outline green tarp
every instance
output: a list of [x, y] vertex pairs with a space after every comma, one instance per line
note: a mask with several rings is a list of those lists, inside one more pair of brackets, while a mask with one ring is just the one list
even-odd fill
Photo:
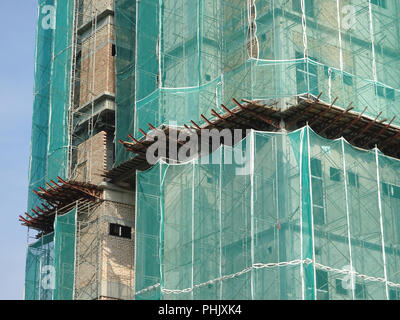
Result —
[[26, 262], [25, 283], [25, 300], [73, 300], [75, 258], [76, 217], [76, 208], [64, 215], [57, 216], [55, 220], [53, 233], [43, 236], [38, 240], [28, 246]]
[[184, 164], [168, 164], [162, 161], [150, 170], [137, 173], [136, 271], [136, 299], [384, 299], [396, 297], [400, 281], [396, 267], [400, 262], [400, 219], [397, 213], [400, 203], [400, 179], [396, 173], [399, 168], [400, 161], [384, 156], [377, 150], [365, 151], [352, 147], [344, 139], [326, 140], [306, 127], [291, 133], [273, 133], [252, 131], [246, 138], [233, 147], [225, 146], [218, 149], [206, 163], [200, 158]]

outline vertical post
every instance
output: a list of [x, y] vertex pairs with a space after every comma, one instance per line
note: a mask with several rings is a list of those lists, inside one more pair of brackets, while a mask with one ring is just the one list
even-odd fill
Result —
[[76, 292], [77, 290], [77, 279], [79, 278], [76, 276], [80, 274], [80, 256], [79, 251], [81, 247], [80, 229], [81, 225], [77, 217], [76, 224], [76, 246], [75, 250], [76, 254], [75, 266], [74, 285], [74, 300], [76, 300], [79, 295], [78, 296]]
[[158, 7], [159, 13], [159, 28], [158, 47], [158, 61], [159, 65], [158, 68], [158, 72], [159, 76], [158, 77], [159, 79], [158, 84], [158, 88], [162, 88], [163, 87], [162, 78], [162, 34], [163, 30], [162, 25], [163, 21], [162, 20], [163, 0], [159, 0], [159, 9]]
[[195, 242], [194, 235], [194, 199], [195, 195], [194, 190], [195, 168], [195, 160], [192, 160], [192, 202], [191, 227], [192, 247], [192, 255], [191, 259], [192, 261], [191, 280], [191, 291], [192, 301], [194, 298], [194, 240]]
[[255, 298], [254, 292], [255, 290], [254, 285], [255, 287], [254, 274], [255, 270], [254, 269], [255, 260], [254, 259], [254, 130], [252, 130], [251, 129], [249, 139], [250, 137], [250, 178], [251, 188], [250, 193], [251, 191], [250, 200], [251, 203], [250, 207], [251, 213], [250, 211], [251, 239], [251, 265], [252, 263], [251, 270], [251, 299], [254, 300]]
[[73, 30], [71, 44], [72, 44], [71, 53], [71, 58], [70, 81], [70, 102], [69, 100], [68, 131], [69, 136], [68, 139], [69, 143], [68, 147], [68, 151], [67, 178], [71, 178], [72, 174], [72, 169], [73, 147], [73, 137], [74, 131], [73, 124], [74, 114], [75, 104], [74, 106], [75, 98], [75, 90], [76, 70], [77, 66], [76, 63], [77, 41], [77, 34], [79, 19], [78, 20], [79, 12], [79, 5], [77, 5], [77, 0], [73, 0], [73, 22], [72, 26]]
[[[27, 238], [26, 253], [25, 257], [28, 257], [29, 251], [29, 240], [30, 228], [28, 224], [27, 231]], [[25, 266], [25, 271], [24, 286], [24, 290], [23, 297], [24, 295], [24, 300], [28, 300], [26, 298], [26, 271], [27, 265], [26, 265]], [[25, 263], [25, 265], [27, 261], [27, 258]]]
[[164, 162], [160, 160], [159, 164], [160, 168], [160, 219], [159, 243], [159, 253], [160, 275], [160, 294], [162, 299], [162, 297], [164, 286], [164, 279], [163, 275], [164, 271], [163, 265], [164, 233], [164, 206], [163, 204], [164, 198], [163, 194], [164, 190], [164, 186], [165, 172], [163, 172], [163, 168]]
[[355, 300], [355, 290], [353, 266], [352, 257], [351, 236], [350, 225], [349, 204], [348, 194], [347, 173], [346, 167], [345, 152], [344, 143], [344, 139], [342, 136], [341, 140], [342, 148], [343, 173], [344, 173], [345, 195], [345, 202], [346, 212], [347, 226], [348, 246], [349, 250], [350, 270], [351, 287], [352, 295], [352, 299]]
[[[101, 225], [102, 221], [105, 216], [105, 204], [108, 202], [103, 202], [101, 212], [101, 216], [97, 218], [96, 229], [97, 246], [98, 246], [97, 266], [96, 275], [97, 298], [101, 298], [100, 297], [102, 293], [103, 286], [102, 285], [102, 271], [103, 267], [102, 262], [103, 264], [102, 257], [102, 235], [100, 232]], [[91, 210], [91, 207], [89, 207], [89, 210]]]
[[198, 76], [197, 83], [199, 87], [202, 83], [201, 74], [201, 47], [202, 49], [201, 40], [202, 35], [201, 30], [202, 26], [201, 22], [202, 6], [202, 0], [196, 0], [198, 1], [197, 18], [197, 42], [198, 62]]
[[39, 274], [38, 291], [38, 300], [42, 300], [41, 298], [42, 280], [42, 269], [43, 255], [43, 235], [40, 240], [41, 242], [40, 251], [39, 270]]
[[77, 259], [77, 243], [78, 217], [78, 209], [79, 201], [80, 200], [76, 201], [75, 212], [75, 226], [74, 245], [74, 278], [72, 292], [72, 299], [75, 300], [76, 281], [76, 277]]
[[370, 36], [372, 52], [372, 57], [373, 61], [372, 62], [373, 74], [373, 78], [376, 83], [378, 81], [377, 77], [376, 64], [376, 58], [374, 40], [374, 35], [373, 22], [372, 7], [371, 0], [368, 0], [369, 20], [370, 32]]
[[[133, 231], [134, 237], [134, 248], [133, 265], [134, 275], [136, 275], [136, 267], [137, 247], [137, 237], [138, 239], [137, 232], [137, 227], [138, 207], [138, 171], [136, 170], [134, 176], [135, 174], [135, 204], [134, 208], [135, 212], [134, 213], [134, 233]], [[134, 280], [133, 287], [134, 287], [133, 292], [133, 299], [136, 300], [136, 276], [134, 276]]]
[[382, 253], [384, 272], [385, 285], [386, 297], [387, 301], [389, 299], [388, 282], [387, 276], [386, 255], [385, 249], [384, 230], [383, 222], [382, 207], [381, 197], [380, 184], [379, 159], [378, 150], [377, 146], [375, 146], [375, 147], [376, 169], [377, 178], [378, 196], [378, 206], [380, 217], [380, 223], [381, 239]]
[[[276, 210], [276, 221], [280, 223], [280, 219], [279, 214], [280, 210], [279, 187], [279, 176], [280, 174], [278, 166], [278, 157], [277, 138], [280, 137], [280, 143], [283, 144], [283, 134], [276, 134], [272, 140], [273, 144], [273, 150], [275, 166], [275, 188]], [[277, 254], [278, 258], [277, 262], [280, 262], [280, 228], [276, 228], [277, 240]], [[281, 295], [281, 289], [282, 285], [280, 279], [280, 267], [278, 267], [277, 278], [278, 276], [278, 282], [279, 298]], [[283, 159], [279, 159], [281, 160], [281, 166], [283, 163]], [[275, 237], [275, 233], [274, 231], [274, 235]]]
[[[49, 109], [48, 126], [49, 132], [48, 130], [47, 143], [47, 147], [46, 154], [49, 155], [50, 153], [50, 143], [51, 139], [50, 134], [51, 122], [52, 106], [53, 102], [52, 100], [53, 82], [52, 80], [54, 72], [54, 64], [55, 56], [54, 52], [55, 42], [55, 29], [51, 32], [53, 33], [51, 41], [52, 41], [52, 45], [51, 62], [50, 64], [51, 66], [49, 85]], [[49, 167], [48, 158], [46, 161], [46, 177], [48, 178], [49, 171]], [[58, 0], [54, 0], [54, 4], [56, 12], [55, 14], [57, 19], [58, 2], [57, 4]], [[56, 18], [55, 26], [57, 29], [57, 20]]]
[[224, 144], [219, 148], [220, 152], [220, 157], [219, 166], [220, 164], [219, 173], [219, 178], [220, 176], [219, 185], [219, 245], [220, 249], [219, 252], [220, 256], [219, 261], [219, 272], [220, 282], [219, 295], [220, 295], [219, 299], [222, 300], [223, 298], [223, 290], [222, 271], [222, 164], [224, 160], [223, 157], [224, 151], [223, 153], [224, 148]]
[[[135, 56], [134, 77], [134, 87], [135, 91], [134, 96], [135, 97], [134, 102], [134, 107], [133, 126], [134, 133], [137, 127], [137, 89], [138, 69], [138, 39], [139, 19], [139, 6], [140, 0], [135, 0], [136, 2], [136, 10], [135, 14], [136, 16], [135, 25], [136, 23], [135, 30]], [[114, 121], [116, 122], [116, 126], [118, 125], [118, 121]], [[118, 144], [115, 144], [115, 152], [116, 150], [116, 145]], [[116, 134], [114, 134], [115, 139], [116, 138]]]
[[58, 281], [59, 276], [57, 272], [59, 268], [56, 268], [59, 262], [60, 256], [56, 257], [57, 248], [58, 242], [57, 244], [57, 239], [58, 227], [57, 229], [58, 223], [58, 209], [56, 209], [55, 216], [54, 225], [53, 242], [54, 260], [53, 262], [55, 281], [54, 280], [55, 288], [51, 288], [51, 293], [52, 299], [50, 300], [55, 300], [54, 293], [55, 291], [59, 292], [60, 290]]
[[302, 181], [303, 153], [303, 145], [304, 133], [304, 129], [301, 130], [300, 139], [300, 155], [299, 160], [300, 158], [299, 169], [299, 187], [300, 193], [299, 191], [300, 197], [299, 201], [300, 215], [300, 260], [301, 258], [300, 269], [301, 284], [302, 292], [302, 300], [305, 300], [305, 291], [304, 270], [304, 262], [303, 247], [303, 209], [302, 185]]
[[[97, 18], [98, 12], [97, 7], [93, 11], [93, 0], [92, 1], [92, 8], [91, 12], [94, 13], [94, 19], [92, 18], [92, 37], [93, 37], [91, 54], [93, 55], [92, 60], [93, 61], [92, 66], [92, 76], [91, 83], [92, 81], [91, 90], [92, 95], [91, 108], [89, 134], [89, 138], [92, 138], [94, 134], [94, 119], [95, 89], [95, 85], [96, 77], [95, 73], [96, 69], [96, 58], [97, 36]], [[92, 172], [93, 150], [93, 139], [90, 139], [90, 149], [88, 162], [88, 177], [85, 177], [86, 182], [91, 182], [92, 178]]]
[[308, 51], [307, 31], [306, 22], [306, 15], [305, 0], [299, 0], [301, 1], [302, 19], [303, 43], [304, 51], [303, 50], [304, 55], [304, 59], [306, 63], [307, 79], [307, 89], [308, 93], [310, 92], [310, 88], [309, 71]]
[[307, 122], [307, 144], [308, 162], [308, 166], [309, 186], [310, 198], [311, 220], [311, 226], [312, 248], [312, 257], [313, 271], [314, 299], [317, 300], [317, 295], [316, 276], [316, 272], [315, 261], [316, 263], [315, 254], [315, 241], [314, 228], [313, 207], [313, 195], [312, 186], [311, 165], [311, 160], [310, 153], [311, 155], [310, 136], [310, 128]]
[[340, 67], [340, 69], [343, 73], [343, 52], [342, 43], [341, 30], [341, 26], [340, 7], [340, 0], [336, 0], [337, 4], [337, 13], [338, 31], [339, 49]]

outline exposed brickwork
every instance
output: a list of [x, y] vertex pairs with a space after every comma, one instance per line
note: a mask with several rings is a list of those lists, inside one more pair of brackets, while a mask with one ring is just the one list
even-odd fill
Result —
[[[101, 277], [103, 282], [105, 281], [112, 284], [117, 287], [123, 286], [130, 289], [133, 294], [134, 282], [134, 207], [117, 203], [106, 201], [104, 204], [102, 213], [103, 217], [100, 231], [103, 236], [102, 239], [101, 268]], [[131, 239], [122, 238], [109, 235], [109, 222], [131, 227]], [[114, 296], [112, 298], [120, 298]]]
[[[87, 213], [78, 211], [78, 228], [76, 256], [76, 291], [78, 299], [97, 299], [102, 300], [133, 299], [134, 285], [134, 206], [126, 205], [110, 201], [103, 201]], [[114, 35], [113, 16], [104, 12], [114, 9], [114, 0], [81, 0], [80, 29], [81, 46], [79, 75], [80, 79], [78, 108], [87, 111], [93, 101], [104, 94], [115, 94], [115, 73], [113, 51]], [[76, 158], [77, 165], [73, 179], [94, 184], [99, 184], [104, 181], [102, 176], [112, 163], [112, 157], [107, 150], [113, 148], [112, 138], [102, 131], [82, 143], [78, 146]], [[109, 235], [110, 223], [116, 223], [131, 228], [131, 239], [123, 238]], [[93, 33], [93, 26], [90, 22], [97, 16], [97, 30]], [[109, 191], [111, 200], [116, 200], [113, 196], [117, 191]]]
[[101, 183], [104, 179], [102, 175], [104, 174], [107, 168], [107, 136], [106, 132], [102, 131], [87, 140], [78, 146], [77, 159], [77, 164], [75, 172], [73, 179], [80, 182], [85, 182], [93, 184], [97, 184]]
[[[77, 278], [76, 288], [82, 292], [92, 292], [90, 293], [98, 292], [102, 299], [133, 299], [134, 279], [134, 207], [109, 201], [104, 201], [96, 207], [88, 214], [78, 214], [79, 219], [80, 231], [78, 235], [77, 250], [77, 263], [81, 263], [77, 269], [76, 280]], [[109, 235], [109, 223], [115, 223], [131, 227], [132, 229], [132, 235], [131, 239], [122, 238]]]
[[114, 58], [112, 55], [112, 48], [114, 40], [114, 33], [111, 24], [108, 23], [97, 30], [96, 34], [84, 39], [82, 43], [82, 52], [80, 78], [80, 97], [79, 106], [82, 106], [90, 102], [95, 98], [106, 92], [115, 93], [115, 77]]

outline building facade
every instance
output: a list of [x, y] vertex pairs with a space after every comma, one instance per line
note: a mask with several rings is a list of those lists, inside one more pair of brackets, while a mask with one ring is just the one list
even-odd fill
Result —
[[[25, 299], [398, 299], [400, 292], [399, 266], [400, 222], [399, 216], [400, 182], [398, 177], [400, 133], [396, 101], [400, 99], [400, 45], [399, 30], [400, 4], [395, 0], [177, 0], [41, 0], [39, 4], [28, 212], [20, 218], [30, 231], [27, 257]], [[183, 150], [187, 138], [201, 137], [206, 130], [214, 130], [209, 139], [218, 144], [181, 160], [171, 153], [172, 148]], [[147, 153], [155, 144], [152, 135], [161, 132], [167, 136], [167, 147], [157, 163], [149, 163]], [[235, 130], [241, 130], [240, 138], [231, 138]]]

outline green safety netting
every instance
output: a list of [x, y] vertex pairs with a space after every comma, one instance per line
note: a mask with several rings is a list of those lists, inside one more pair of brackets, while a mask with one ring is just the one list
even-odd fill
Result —
[[49, 0], [40, 0], [38, 8], [38, 18], [36, 44], [36, 53], [33, 114], [32, 123], [31, 153], [29, 175], [29, 189], [28, 210], [39, 204], [39, 199], [31, 192], [51, 179], [56, 179], [58, 175], [65, 179], [67, 173], [68, 155], [68, 113], [70, 97], [71, 45], [73, 30], [73, 20], [74, 0], [61, 1]]
[[37, 27], [35, 76], [34, 83], [34, 99], [32, 125], [31, 159], [30, 159], [28, 203], [29, 208], [34, 207], [37, 203], [37, 197], [33, 194], [32, 190], [36, 189], [44, 184], [46, 175], [47, 159], [48, 126], [49, 116], [50, 92], [50, 84], [52, 53], [52, 47], [53, 29], [44, 29], [40, 23], [45, 16], [42, 12], [43, 7], [49, 5], [53, 5], [54, 0], [43, 0], [39, 2], [38, 13], [38, 23]]
[[[398, 36], [400, 5], [397, 0], [298, 0], [286, 1], [248, 0], [145, 0], [137, 1], [115, 0], [117, 90], [116, 139], [125, 138], [129, 132], [141, 137], [139, 128], [146, 129], [149, 122], [155, 125], [174, 122], [180, 125], [191, 120], [202, 122], [200, 115], [214, 108], [218, 111], [221, 102], [231, 107], [231, 97], [265, 100], [323, 92], [321, 99], [329, 103], [338, 95], [338, 105], [345, 107], [352, 101], [356, 111], [361, 111], [368, 105], [366, 115], [375, 116], [382, 110], [382, 118], [390, 118], [396, 114], [396, 102], [399, 98], [399, 47]], [[74, 1], [40, 0], [39, 8], [36, 52], [35, 91], [29, 185], [30, 191], [59, 175], [65, 179], [68, 165], [68, 128], [67, 123], [70, 94], [71, 47]], [[301, 196], [302, 228], [296, 232], [302, 240], [302, 259], [285, 266], [252, 269], [232, 278], [222, 279], [217, 289], [213, 281], [206, 286], [224, 296], [226, 291], [233, 297], [238, 279], [243, 286], [242, 296], [258, 297], [266, 289], [255, 286], [269, 281], [271, 272], [284, 280], [298, 277], [298, 263], [302, 264], [301, 290], [292, 290], [297, 281], [280, 282], [278, 297], [312, 297], [326, 294], [322, 284], [332, 280], [331, 274], [338, 272], [331, 262], [321, 263], [322, 268], [317, 268], [319, 247], [313, 242], [326, 231], [312, 228], [305, 212], [311, 210], [320, 224], [323, 219], [321, 212], [327, 212], [327, 199], [315, 190], [314, 198], [307, 200], [308, 192]], [[331, 185], [346, 184], [346, 214], [354, 205], [360, 213], [372, 210], [371, 223], [350, 220], [357, 214], [349, 216], [350, 244], [352, 225], [356, 235], [354, 255], [380, 261], [376, 253], [386, 240], [396, 243], [398, 227], [393, 222], [398, 192], [396, 181], [377, 183], [376, 190], [362, 189], [361, 177], [351, 171], [346, 178]], [[186, 277], [173, 276], [174, 263], [180, 265], [181, 261], [164, 262], [162, 254], [174, 251], [172, 245], [159, 247], [157, 227], [143, 220], [143, 240], [153, 254], [137, 262], [144, 278], [139, 280], [138, 291], [158, 283], [162, 284], [142, 293], [137, 297], [161, 297], [177, 295], [167, 291], [187, 289]], [[371, 296], [397, 296], [394, 284], [399, 283], [396, 278], [397, 247], [384, 246], [385, 267], [368, 269], [375, 264], [354, 261], [351, 267], [374, 280], [364, 277], [352, 294], [352, 298]], [[319, 163], [314, 160], [307, 164], [315, 138], [310, 135], [311, 144], [305, 144], [303, 135], [297, 132], [303, 139], [283, 138], [294, 149], [293, 156], [303, 160], [301, 170], [307, 171], [311, 178], [300, 180], [303, 188], [320, 189]], [[165, 165], [159, 165], [161, 173], [153, 172], [152, 177], [147, 172], [148, 184], [137, 186], [144, 189], [138, 196], [138, 215], [143, 215], [150, 203], [157, 201], [163, 193], [157, 194], [160, 185], [164, 186], [163, 174], [181, 169], [166, 170]], [[232, 182], [241, 192], [242, 209], [230, 208], [229, 197], [220, 196], [221, 209], [240, 215], [242, 220], [248, 222], [248, 213], [257, 210], [256, 200], [246, 203], [249, 190], [245, 187], [249, 180], [241, 176]], [[221, 260], [217, 268], [209, 262], [210, 274], [232, 275], [247, 269], [255, 257], [242, 254], [228, 265]], [[396, 161], [378, 154], [379, 176], [387, 172], [387, 181], [394, 180]], [[365, 173], [375, 182], [371, 152], [366, 152], [353, 160], [354, 166], [359, 161], [365, 165]], [[43, 21], [49, 13], [47, 5], [56, 7], [56, 29], [43, 29]], [[249, 231], [247, 226], [243, 229], [231, 231], [226, 237], [235, 243], [237, 236], [246, 248], [253, 245], [239, 236]], [[178, 294], [190, 297], [200, 297], [205, 289], [201, 286]], [[191, 279], [190, 285], [212, 279], [206, 272]], [[292, 249], [278, 249], [279, 257], [299, 257]], [[116, 144], [116, 165], [127, 159], [120, 146]], [[158, 249], [162, 250], [161, 267], [146, 264], [159, 254]], [[382, 195], [376, 206], [370, 205], [369, 193]], [[28, 208], [36, 206], [39, 200], [29, 191]], [[237, 251], [237, 244], [227, 244], [221, 246], [228, 253]], [[277, 192], [278, 210], [288, 205]], [[193, 185], [205, 177], [199, 173], [191, 177]], [[41, 251], [50, 251], [51, 241], [39, 246]], [[380, 240], [376, 230], [377, 223], [385, 230]], [[285, 234], [285, 224], [279, 221], [280, 235]], [[273, 252], [281, 239], [265, 250]], [[161, 219], [166, 211], [150, 213]], [[261, 228], [268, 227], [268, 220], [260, 222]], [[188, 242], [190, 235], [184, 234], [181, 238]], [[220, 191], [225, 187], [222, 173]], [[148, 186], [156, 186], [155, 191], [147, 191]], [[281, 278], [282, 270], [291, 275]], [[186, 256], [181, 258], [185, 266], [188, 261]], [[343, 148], [355, 151], [345, 143]], [[210, 213], [217, 209], [210, 204]], [[36, 275], [27, 272], [27, 279]], [[254, 187], [249, 197], [255, 197]], [[351, 261], [350, 248], [346, 256]], [[345, 242], [341, 233], [337, 238]], [[344, 205], [331, 200], [336, 206]], [[379, 212], [378, 223], [376, 214], [376, 207]], [[165, 225], [175, 225], [173, 220]], [[308, 262], [315, 256], [315, 263]]]
[[223, 146], [208, 157], [198, 159], [182, 164], [168, 164], [162, 161], [147, 171], [137, 173], [136, 242], [135, 291], [138, 299], [398, 299], [400, 291], [400, 275], [398, 271], [400, 260], [400, 219], [397, 213], [400, 202], [400, 178], [396, 173], [400, 166], [400, 161], [385, 156], [377, 149], [366, 151], [353, 147], [343, 139], [327, 140], [319, 136], [307, 126], [291, 133], [275, 133], [251, 131], [246, 138], [233, 147]]
[[[135, 35], [136, 23], [136, 1], [128, 0], [120, 0], [115, 2], [115, 27], [116, 49], [118, 54], [115, 60], [116, 74], [116, 103], [118, 107], [116, 111], [115, 141], [126, 139], [127, 133], [133, 132], [134, 119], [135, 93], [135, 43], [136, 39]], [[121, 144], [116, 143], [115, 163], [119, 164], [129, 159], [129, 156]]]
[[69, 143], [68, 114], [70, 104], [71, 88], [72, 48], [72, 43], [74, 16], [74, 0], [64, 0], [62, 1], [56, 1], [56, 22], [53, 40], [53, 49], [52, 70], [50, 82], [50, 116], [49, 135], [47, 155], [48, 159], [47, 174], [47, 180], [54, 179], [58, 176], [63, 178], [67, 176], [68, 162], [68, 147]]
[[56, 279], [55, 283], [54, 300], [72, 300], [74, 295], [73, 290], [74, 290], [75, 250], [76, 224], [76, 218], [77, 212], [76, 208], [64, 215], [58, 217], [57, 215], [54, 226], [55, 231], [54, 234], [54, 263]]
[[28, 246], [27, 252], [25, 278], [25, 300], [73, 300], [74, 277], [76, 216], [76, 208], [64, 215], [56, 217], [54, 225], [54, 232], [50, 234], [42, 236], [39, 240]]
[[[122, 64], [117, 79], [130, 79], [117, 82], [117, 108], [124, 109], [117, 113], [118, 138], [132, 131], [132, 118], [134, 114], [134, 133], [140, 137], [139, 128], [147, 129], [149, 122], [155, 125], [173, 122], [181, 125], [192, 120], [202, 123], [201, 112], [209, 116], [212, 108], [219, 109], [220, 102], [232, 107], [231, 97], [267, 100], [323, 92], [321, 99], [328, 103], [339, 97], [336, 104], [345, 108], [352, 102], [356, 111], [361, 111], [367, 106], [366, 115], [375, 116], [382, 110], [382, 118], [391, 118], [397, 113], [396, 101], [400, 98], [399, 91], [400, 50], [397, 31], [400, 23], [400, 3], [395, 0], [380, 1], [376, 0], [274, 0], [221, 0], [217, 1], [195, 0], [152, 0], [130, 1], [116, 0], [116, 41], [121, 50], [117, 54], [117, 66]], [[135, 108], [133, 104], [133, 78], [135, 78]], [[135, 39], [132, 31], [135, 24], [137, 29]], [[118, 156], [117, 164], [126, 158]], [[136, 11], [137, 21], [133, 17]]]
[[25, 277], [25, 290], [24, 292], [25, 300], [52, 300], [51, 279], [50, 271], [51, 273], [54, 260], [54, 241], [53, 243], [54, 234], [52, 233], [42, 237], [34, 243], [28, 246], [27, 251]]

